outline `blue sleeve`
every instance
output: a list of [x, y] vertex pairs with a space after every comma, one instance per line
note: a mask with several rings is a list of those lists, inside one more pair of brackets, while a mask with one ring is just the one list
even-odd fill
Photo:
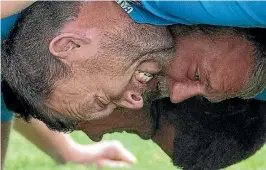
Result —
[[256, 99], [266, 101], [266, 88], [264, 91], [259, 94], [259, 95], [254, 98]]
[[[204, 1], [142, 1], [141, 4], [143, 8], [150, 12], [156, 17], [167, 20], [169, 25], [178, 23], [183, 24], [207, 24], [225, 26], [251, 27], [266, 27], [266, 1]], [[151, 18], [145, 18], [147, 23], [156, 22]], [[166, 22], [162, 24], [166, 25]]]
[[[19, 14], [8, 17], [4, 19], [1, 19], [1, 41], [2, 43], [3, 39], [7, 37], [9, 32], [12, 28], [16, 20], [18, 19], [19, 15], [17, 15]], [[5, 103], [4, 104], [2, 93], [1, 96], [1, 123], [11, 121], [13, 117], [13, 113], [7, 109]]]
[[2, 93], [1, 95], [1, 123], [7, 122], [12, 120], [13, 116], [13, 113], [7, 109], [5, 103], [4, 104]]
[[1, 41], [2, 43], [3, 39], [7, 37], [9, 32], [12, 28], [15, 22], [19, 17], [19, 14], [15, 14], [17, 15], [13, 15], [9, 17], [2, 19], [1, 20]]

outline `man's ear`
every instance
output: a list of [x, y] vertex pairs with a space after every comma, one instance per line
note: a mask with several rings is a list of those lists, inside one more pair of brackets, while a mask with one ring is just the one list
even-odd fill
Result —
[[87, 45], [91, 43], [91, 40], [88, 38], [87, 37], [72, 33], [64, 33], [57, 36], [50, 42], [49, 49], [53, 56], [59, 57], [59, 59], [68, 60], [73, 60], [72, 57], [75, 57], [74, 53], [78, 51], [77, 50], [81, 49], [84, 45]]

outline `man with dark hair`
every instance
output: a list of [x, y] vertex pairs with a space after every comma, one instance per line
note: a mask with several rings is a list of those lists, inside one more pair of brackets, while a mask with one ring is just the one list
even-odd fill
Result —
[[[173, 50], [164, 50], [169, 48], [173, 49], [173, 42], [170, 32], [164, 27], [160, 27], [148, 25], [138, 25], [131, 20], [120, 7], [112, 2], [37, 2], [24, 11], [17, 23], [9, 35], [2, 48], [7, 57], [2, 56], [2, 63], [3, 77], [17, 94], [22, 99], [31, 105], [32, 110], [27, 110], [27, 115], [21, 115], [25, 118], [35, 117], [43, 121], [53, 129], [58, 129], [66, 131], [73, 129], [76, 120], [86, 119], [94, 119], [99, 117], [108, 115], [118, 106], [133, 108], [141, 108], [143, 104], [140, 91], [143, 91], [146, 83], [141, 76], [143, 73], [147, 77], [159, 72], [160, 68], [158, 60], [166, 60], [174, 55]], [[102, 4], [107, 8], [115, 9], [109, 13], [103, 14]], [[134, 74], [137, 74], [138, 80], [130, 80]], [[25, 39], [23, 44], [16, 42]], [[98, 18], [94, 23], [91, 18]], [[136, 73], [137, 70], [142, 73]], [[101, 15], [94, 11], [98, 11]], [[38, 49], [38, 53], [34, 50]], [[26, 56], [22, 58], [19, 56]]]
[[153, 103], [150, 111], [144, 110], [138, 112], [124, 109], [113, 112], [109, 117], [98, 120], [86, 121], [82, 121], [78, 123], [77, 128], [85, 132], [92, 140], [99, 141], [105, 133], [120, 132], [124, 130], [128, 132], [133, 132], [145, 139], [150, 138], [156, 143], [172, 158], [173, 162], [177, 167], [181, 167], [185, 170], [217, 170], [236, 163], [249, 157], [262, 147], [266, 139], [266, 117], [265, 113], [266, 107], [266, 103], [258, 100], [229, 99], [219, 103], [212, 103], [202, 97], [194, 97], [178, 104], [174, 104], [170, 102], [169, 98], [164, 98]]

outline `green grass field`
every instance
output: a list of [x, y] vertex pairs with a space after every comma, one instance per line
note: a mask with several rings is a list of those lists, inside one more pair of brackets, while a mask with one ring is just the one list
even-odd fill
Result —
[[[6, 160], [5, 165], [5, 170], [88, 170], [88, 169], [92, 170], [97, 169], [93, 166], [89, 167], [81, 166], [70, 164], [58, 166], [46, 155], [16, 132], [12, 131]], [[129, 150], [135, 154], [138, 160], [137, 164], [132, 169], [139, 170], [177, 170], [172, 164], [169, 157], [155, 144], [151, 141], [144, 141], [139, 138], [135, 135], [128, 134], [124, 133], [116, 133], [111, 135], [105, 135], [104, 140], [116, 139], [122, 142]], [[266, 170], [266, 145], [253, 156], [246, 160], [238, 164], [231, 166], [225, 170]], [[84, 134], [79, 132], [72, 133], [72, 135], [75, 140], [81, 143], [93, 143]], [[109, 170], [109, 167], [104, 169]]]

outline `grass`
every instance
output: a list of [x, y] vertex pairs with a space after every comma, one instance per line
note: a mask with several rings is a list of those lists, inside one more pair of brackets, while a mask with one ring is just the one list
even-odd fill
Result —
[[[97, 169], [94, 167], [87, 167], [79, 165], [68, 164], [59, 166], [54, 163], [52, 159], [33, 145], [16, 132], [12, 131], [7, 155], [5, 165], [5, 170], [88, 170], [88, 169], [92, 170]], [[155, 144], [151, 141], [146, 141], [142, 140], [135, 135], [128, 134], [124, 133], [116, 133], [111, 135], [105, 135], [103, 140], [109, 140], [116, 139], [120, 141], [136, 156], [138, 160], [137, 164], [132, 168], [135, 170], [165, 170], [177, 170], [172, 164], [169, 157]], [[266, 145], [253, 156], [248, 159], [230, 167], [225, 170], [266, 170]], [[82, 144], [93, 143], [83, 133], [79, 132], [74, 132], [72, 135], [75, 140]], [[106, 168], [104, 170], [110, 170], [112, 169]]]

